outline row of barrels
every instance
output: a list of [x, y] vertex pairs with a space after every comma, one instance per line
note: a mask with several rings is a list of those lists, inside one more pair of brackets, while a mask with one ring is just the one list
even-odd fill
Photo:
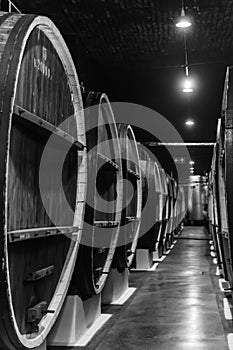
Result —
[[228, 281], [231, 289], [233, 288], [233, 214], [233, 176], [232, 178], [233, 170], [233, 68], [228, 66], [226, 75], [223, 95], [222, 110], [221, 116], [218, 120], [217, 129], [216, 143], [214, 147], [212, 160], [211, 171], [209, 175], [209, 188], [208, 209], [209, 227], [213, 238], [218, 264], [226, 281]]
[[125, 124], [116, 124], [113, 111], [106, 95], [102, 93], [89, 92], [81, 93], [78, 77], [71, 56], [63, 39], [56, 27], [48, 18], [33, 15], [11, 14], [0, 12], [0, 167], [0, 339], [0, 348], [14, 350], [35, 348], [42, 344], [57, 319], [67, 293], [78, 295], [84, 300], [102, 291], [111, 267], [122, 271], [134, 264], [136, 247], [156, 251], [161, 255], [178, 233], [185, 213], [184, 190], [174, 179], [165, 173], [146, 148], [136, 142], [132, 127]]

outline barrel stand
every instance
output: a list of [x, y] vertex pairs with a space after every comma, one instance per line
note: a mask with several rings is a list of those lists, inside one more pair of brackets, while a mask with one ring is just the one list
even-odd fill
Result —
[[146, 269], [150, 269], [153, 263], [153, 252], [150, 252], [149, 249], [137, 249], [136, 252], [136, 270]]
[[76, 295], [68, 295], [65, 302], [62, 310], [59, 317], [48, 338], [48, 346], [80, 346], [80, 341], [86, 337], [91, 326], [96, 322], [98, 322], [101, 315], [101, 296], [102, 295], [98, 294], [84, 301], [80, 297]]
[[111, 268], [110, 271], [106, 284], [102, 292], [102, 304], [105, 305], [109, 304], [116, 301], [127, 291], [129, 287], [128, 288], [129, 282], [128, 284], [129, 278], [129, 271], [126, 267], [122, 272], [120, 272], [115, 268]]

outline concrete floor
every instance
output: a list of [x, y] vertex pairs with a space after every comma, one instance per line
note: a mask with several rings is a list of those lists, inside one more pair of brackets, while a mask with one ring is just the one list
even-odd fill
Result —
[[130, 286], [137, 287], [137, 291], [124, 306], [106, 306], [102, 312], [114, 314], [111, 318], [86, 347], [74, 349], [99, 350], [206, 350], [223, 350], [228, 349], [226, 334], [231, 331], [232, 323], [227, 323], [224, 319], [222, 307], [222, 297], [218, 285], [218, 279], [215, 274], [216, 268], [209, 254], [209, 237], [202, 227], [185, 227], [175, 247], [154, 272], [132, 272], [130, 276]]

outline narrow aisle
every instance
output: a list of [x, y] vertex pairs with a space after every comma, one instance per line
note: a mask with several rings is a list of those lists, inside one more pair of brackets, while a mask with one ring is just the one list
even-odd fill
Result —
[[[175, 247], [155, 272], [137, 273], [131, 273], [131, 285], [138, 286], [138, 291], [132, 299], [120, 313], [118, 317], [112, 325], [103, 331], [95, 342], [86, 347], [86, 349], [112, 350], [172, 350], [223, 350], [228, 349], [227, 343], [216, 301], [216, 295], [212, 282], [208, 236], [201, 227], [186, 227], [183, 232]], [[107, 310], [111, 313], [111, 307]]]

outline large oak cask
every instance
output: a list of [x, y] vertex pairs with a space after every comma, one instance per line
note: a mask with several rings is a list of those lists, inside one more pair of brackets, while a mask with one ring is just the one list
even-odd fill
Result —
[[83, 233], [77, 261], [70, 288], [70, 293], [79, 295], [83, 300], [101, 292], [105, 284], [117, 245], [121, 221], [123, 196], [123, 182], [121, 152], [117, 128], [113, 112], [109, 101], [106, 95], [102, 93], [88, 92], [83, 95], [85, 108], [85, 115], [88, 158], [88, 176], [87, 199], [85, 211], [85, 220]]
[[216, 162], [215, 169], [216, 175], [214, 181], [214, 198], [216, 202], [216, 211], [217, 217], [215, 222], [219, 225], [216, 228], [216, 234], [218, 235], [219, 247], [221, 251], [222, 265], [225, 279], [227, 279], [230, 283], [231, 287], [233, 287], [233, 215], [232, 217], [233, 209], [233, 180], [232, 176], [233, 172], [233, 72], [232, 67], [228, 67], [226, 75], [223, 97], [222, 110], [222, 114], [218, 125], [215, 154]]
[[81, 96], [77, 74], [70, 54], [58, 30], [48, 18], [30, 15], [0, 13], [0, 178], [0, 348], [17, 350], [35, 348], [43, 342], [55, 321], [59, 313], [68, 289], [76, 258], [82, 229], [86, 186], [85, 145], [85, 130]]
[[140, 231], [140, 236], [138, 244], [138, 248], [145, 249], [149, 249], [150, 251], [154, 251], [158, 245], [158, 241], [160, 238], [160, 233], [163, 217], [163, 206], [165, 205], [164, 198], [164, 193], [161, 175], [160, 167], [158, 163], [152, 159], [147, 149], [141, 145], [139, 145], [139, 150], [140, 164], [142, 176], [142, 221]]
[[119, 271], [123, 269], [131, 266], [136, 249], [140, 231], [142, 204], [142, 188], [139, 153], [138, 150], [138, 145], [136, 141], [132, 127], [129, 125], [121, 123], [117, 125], [121, 149], [121, 153], [123, 177], [123, 199], [122, 210], [121, 227], [118, 242], [118, 246], [115, 253], [112, 267], [117, 267]]
[[[208, 193], [208, 210], [209, 230], [211, 234], [214, 244], [215, 249], [217, 256], [218, 267], [219, 266], [223, 272], [225, 280], [227, 278], [227, 274], [226, 265], [224, 257], [223, 244], [223, 235], [221, 235], [220, 230], [219, 204], [219, 200], [218, 183], [217, 179], [218, 177], [218, 168], [216, 167], [217, 163], [218, 143], [213, 147], [213, 153], [211, 166], [211, 170], [209, 174]], [[221, 119], [219, 119], [217, 129], [217, 134], [218, 136], [221, 124]]]
[[174, 229], [175, 229], [174, 225], [175, 223], [175, 206], [177, 195], [177, 184], [174, 178], [170, 176], [167, 175], [168, 196], [169, 206], [169, 216], [168, 220], [167, 229], [165, 240], [165, 246], [167, 246], [172, 243], [173, 239]]

